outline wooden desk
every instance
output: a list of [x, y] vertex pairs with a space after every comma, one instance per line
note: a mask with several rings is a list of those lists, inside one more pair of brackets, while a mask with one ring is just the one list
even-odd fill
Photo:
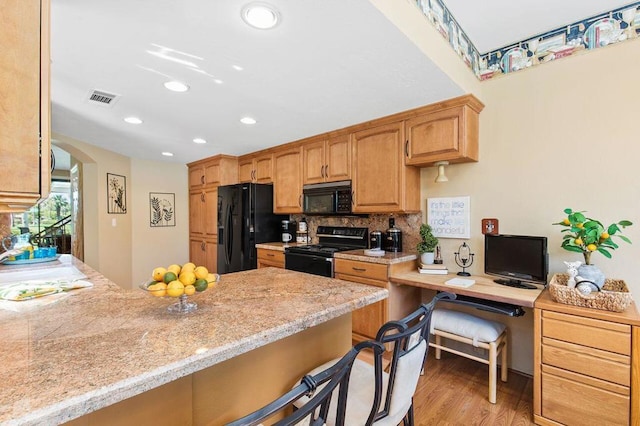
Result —
[[[542, 291], [542, 286], [536, 289], [524, 289], [511, 287], [498, 284], [494, 282], [492, 277], [486, 276], [477, 276], [463, 277], [453, 274], [442, 275], [422, 274], [416, 271], [391, 273], [389, 281], [401, 285], [405, 285], [439, 291], [445, 291], [456, 294], [468, 296], [526, 307], [532, 308], [535, 301]], [[475, 280], [475, 284], [466, 288], [452, 286], [445, 284], [446, 280], [457, 278], [467, 278]]]

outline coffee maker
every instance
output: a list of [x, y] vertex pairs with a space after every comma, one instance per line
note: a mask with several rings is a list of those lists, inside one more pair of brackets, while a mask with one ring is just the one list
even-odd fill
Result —
[[295, 242], [297, 229], [297, 225], [296, 221], [286, 220], [281, 220], [281, 231], [282, 241], [285, 245], [291, 242]]

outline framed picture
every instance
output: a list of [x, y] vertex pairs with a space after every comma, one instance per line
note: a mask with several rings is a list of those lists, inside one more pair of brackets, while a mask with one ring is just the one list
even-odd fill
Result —
[[175, 193], [149, 193], [150, 219], [150, 227], [164, 227], [175, 226]]
[[108, 214], [126, 214], [127, 210], [126, 201], [126, 177], [114, 174], [107, 173], [107, 192], [108, 200], [107, 209]]
[[427, 212], [428, 224], [431, 225], [433, 235], [439, 238], [455, 238], [470, 239], [470, 196], [462, 196], [459, 197], [427, 198]]

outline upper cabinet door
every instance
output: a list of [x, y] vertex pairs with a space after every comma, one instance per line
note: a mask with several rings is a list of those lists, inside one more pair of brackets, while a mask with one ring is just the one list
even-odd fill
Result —
[[353, 201], [354, 205], [353, 211], [365, 213], [400, 211], [402, 202], [400, 182], [401, 181], [403, 164], [402, 149], [404, 142], [404, 132], [403, 123], [399, 122], [360, 131], [352, 134], [353, 156], [352, 182], [354, 193]]
[[50, 184], [49, 67], [49, 0], [40, 1], [13, 1], [3, 2], [0, 17], [0, 38], [2, 45], [0, 52], [0, 143], [2, 150], [0, 157], [0, 211], [23, 211], [48, 195]]
[[422, 167], [432, 166], [439, 161], [446, 161], [454, 163], [478, 161], [479, 141], [479, 113], [484, 106], [473, 96], [464, 96], [451, 101], [446, 101], [441, 104], [437, 104], [424, 113], [405, 121], [405, 128], [407, 140], [405, 149], [406, 164]]
[[264, 154], [257, 156], [254, 160], [254, 181], [258, 183], [271, 183], [273, 180], [273, 154], [269, 153], [270, 154]]
[[338, 181], [351, 179], [351, 142], [348, 133], [340, 136], [330, 138], [325, 145], [325, 164], [324, 175], [326, 181]]
[[283, 214], [299, 213], [302, 212], [302, 152], [300, 147], [289, 149], [274, 152], [274, 213]]
[[321, 140], [316, 142], [306, 143], [303, 146], [303, 183], [306, 184], [321, 183], [325, 181], [325, 176], [324, 172], [325, 168], [325, 140]]

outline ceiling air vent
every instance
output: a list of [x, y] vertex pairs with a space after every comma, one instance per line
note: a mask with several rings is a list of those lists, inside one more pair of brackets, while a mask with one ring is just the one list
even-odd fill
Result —
[[113, 106], [117, 101], [120, 97], [120, 95], [114, 94], [99, 90], [92, 90], [89, 94], [88, 100], [93, 103], [95, 103], [102, 106], [109, 107]]

